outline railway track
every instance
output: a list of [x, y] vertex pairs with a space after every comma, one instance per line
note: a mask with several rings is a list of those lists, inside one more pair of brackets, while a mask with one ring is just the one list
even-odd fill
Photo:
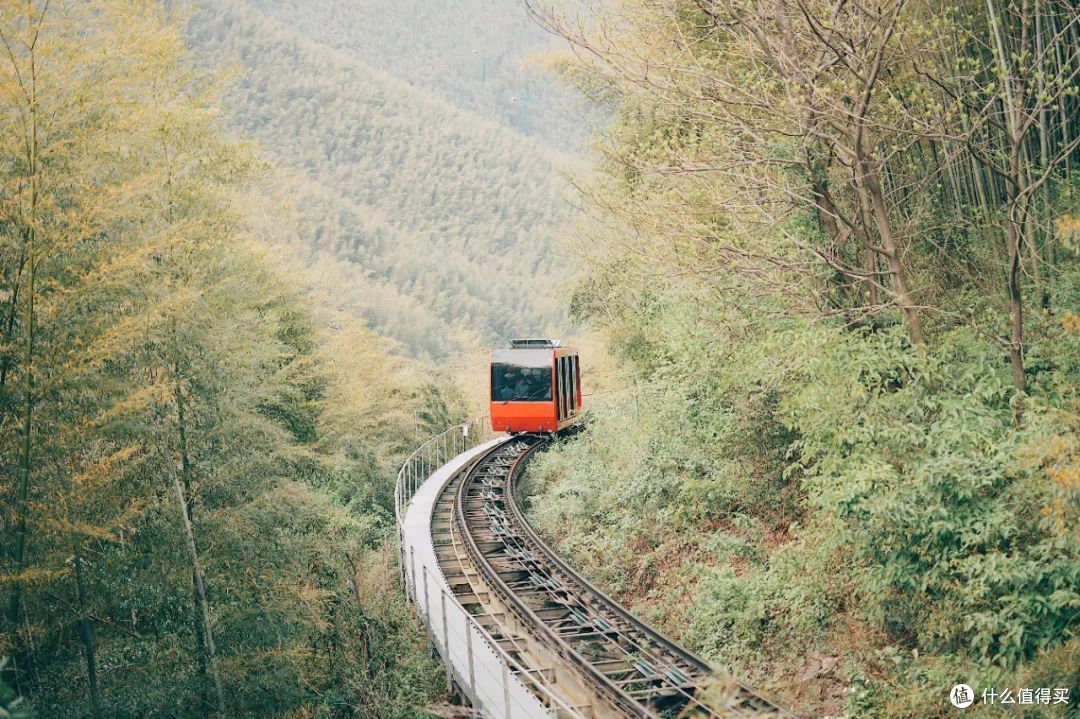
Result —
[[488, 450], [452, 477], [436, 500], [430, 524], [438, 562], [456, 598], [513, 659], [519, 670], [549, 687], [558, 700], [544, 699], [558, 716], [599, 718], [630, 717], [642, 719], [748, 717], [791, 717], [768, 700], [737, 682], [718, 678], [705, 663], [643, 623], [585, 580], [549, 549], [526, 520], [514, 492], [527, 459], [547, 441], [537, 437], [518, 437]]

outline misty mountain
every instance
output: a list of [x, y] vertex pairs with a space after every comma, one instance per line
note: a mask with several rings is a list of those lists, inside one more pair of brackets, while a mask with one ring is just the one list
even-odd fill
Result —
[[557, 167], [564, 161], [545, 146], [494, 121], [465, 110], [364, 63], [353, 54], [323, 45], [239, 0], [204, 0], [190, 21], [189, 38], [198, 56], [223, 67], [238, 66], [241, 73], [224, 99], [229, 123], [237, 133], [257, 139], [271, 161], [289, 169], [299, 178], [286, 199], [300, 226], [299, 236], [287, 240], [323, 272], [329, 292], [360, 310], [376, 330], [405, 342], [414, 353], [439, 356], [451, 350], [455, 334], [472, 331], [485, 341], [539, 330], [562, 317], [550, 287], [563, 273], [552, 239], [566, 219]]
[[454, 104], [539, 139], [554, 147], [563, 148], [585, 140], [588, 121], [583, 107], [574, 94], [541, 68], [544, 53], [566, 46], [530, 20], [523, 0], [286, 0], [249, 0], [252, 6], [311, 39], [345, 51], [369, 65], [408, 82]]

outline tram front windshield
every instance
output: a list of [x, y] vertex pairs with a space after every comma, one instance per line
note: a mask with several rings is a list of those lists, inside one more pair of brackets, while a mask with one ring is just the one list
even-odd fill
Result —
[[518, 350], [504, 352], [512, 357], [493, 357], [491, 368], [492, 401], [552, 401], [552, 356], [549, 350]]

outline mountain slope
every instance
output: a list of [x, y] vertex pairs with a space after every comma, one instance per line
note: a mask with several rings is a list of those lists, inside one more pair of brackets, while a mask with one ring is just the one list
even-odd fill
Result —
[[341, 52], [308, 40], [240, 1], [216, 0], [204, 3], [190, 22], [189, 39], [199, 56], [221, 66], [240, 65], [243, 74], [224, 100], [234, 129], [259, 141], [274, 162], [299, 172], [305, 180], [290, 199], [303, 227], [303, 237], [293, 241], [314, 262], [330, 254], [352, 266], [342, 273], [356, 279], [354, 287], [333, 287], [334, 294], [351, 296], [376, 329], [404, 341], [414, 353], [438, 356], [451, 352], [453, 335], [468, 330], [489, 341], [510, 334], [535, 331], [561, 319], [557, 301], [550, 296], [550, 284], [561, 274], [551, 239], [566, 216], [558, 197], [557, 159], [540, 144], [426, 94]]
[[249, 0], [252, 6], [314, 40], [345, 51], [371, 65], [443, 99], [560, 148], [585, 139], [587, 123], [582, 108], [572, 92], [528, 59], [564, 45], [531, 20], [523, 3], [516, 0], [443, 0], [438, 3], [425, 0]]

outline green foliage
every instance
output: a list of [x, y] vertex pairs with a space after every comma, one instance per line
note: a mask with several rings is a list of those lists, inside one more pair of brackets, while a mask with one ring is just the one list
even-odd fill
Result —
[[[23, 719], [29, 716], [29, 711], [24, 705], [23, 698], [18, 696], [16, 692], [7, 685], [0, 685], [0, 718], [5, 719]], [[4, 657], [0, 662], [0, 670], [5, 670], [9, 667], [10, 657]]]
[[[627, 295], [618, 275], [604, 275], [605, 307], [619, 308], [608, 328], [611, 343], [635, 377], [624, 392], [590, 413], [590, 430], [533, 463], [533, 515], [571, 557], [623, 600], [698, 651], [756, 682], [795, 681], [814, 656], [839, 657], [842, 662], [818, 690], [827, 707], [846, 702], [853, 716], [924, 716], [959, 678], [1015, 686], [1075, 637], [1080, 594], [1080, 546], [1075, 527], [1075, 488], [1048, 479], [1048, 467], [1069, 465], [1076, 416], [1059, 410], [1077, 391], [1071, 361], [1061, 350], [1077, 340], [1051, 328], [1056, 361], [1041, 381], [1054, 391], [1031, 401], [1023, 428], [1015, 428], [1011, 377], [996, 348], [962, 327], [939, 339], [927, 352], [913, 352], [902, 327], [848, 331], [832, 325], [774, 317], [749, 317], [687, 291], [683, 283], [645, 282], [642, 293]], [[595, 284], [579, 292], [578, 301], [601, 299]], [[1075, 662], [1053, 676], [1066, 687]]]
[[958, 653], [1011, 668], [1069, 637], [1080, 598], [1080, 563], [1075, 538], [1058, 532], [1040, 510], [1051, 505], [1051, 487], [1039, 469], [1017, 462], [1017, 446], [1066, 429], [1044, 413], [1031, 417], [1022, 432], [1013, 431], [1008, 378], [994, 350], [959, 331], [927, 355], [911, 354], [894, 332], [867, 340], [856, 335], [841, 337], [814, 359], [829, 369], [812, 368], [800, 392], [788, 399], [789, 422], [800, 432], [799, 459], [788, 471], [802, 471], [813, 503], [851, 525], [846, 537], [868, 564], [861, 590], [879, 600], [877, 621], [899, 644], [934, 653]]

